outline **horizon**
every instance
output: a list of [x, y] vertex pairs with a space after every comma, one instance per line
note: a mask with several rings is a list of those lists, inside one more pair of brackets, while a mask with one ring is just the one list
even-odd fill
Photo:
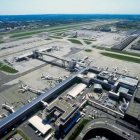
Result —
[[62, 13], [58, 14], [57, 13], [55, 14], [23, 14], [17, 15], [19, 14], [15, 15], [0, 15], [1, 16], [26, 16], [30, 15], [28, 16], [33, 15], [131, 15], [129, 16], [139, 15], [140, 17], [140, 14], [86, 14], [82, 13], [80, 14], [74, 13], [76, 14], [69, 14], [71, 13], [67, 14], [60, 14]]
[[140, 7], [139, 9], [140, 1], [138, 0], [113, 0], [115, 1], [109, 0], [97, 0], [99, 1], [93, 0], [88, 0], [84, 1], [78, 0], [70, 0], [72, 1], [64, 0], [51, 0], [53, 1], [45, 0], [23, 0], [25, 1], [13, 0], [11, 1], [1, 0], [0, 5], [0, 15], [31, 15], [58, 14], [102, 14], [121, 15], [140, 15]]

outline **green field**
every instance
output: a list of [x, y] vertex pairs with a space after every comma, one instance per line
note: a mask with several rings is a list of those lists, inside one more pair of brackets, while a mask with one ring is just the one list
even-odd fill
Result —
[[69, 136], [68, 140], [76, 140], [76, 138], [79, 134], [89, 121], [90, 120], [86, 120], [86, 119], [82, 121], [76, 128], [73, 133]]
[[83, 45], [79, 40], [73, 39], [68, 39], [69, 41], [76, 44], [80, 44]]
[[87, 24], [80, 25], [68, 26], [57, 28], [48, 30], [48, 32], [61, 30], [73, 28], [78, 27], [82, 27], [84, 25], [91, 25], [91, 23], [87, 23]]
[[140, 63], [140, 59], [127, 56], [124, 56], [116, 54], [109, 53], [103, 52], [99, 53], [105, 56], [117, 59], [127, 61], [136, 63]]
[[44, 39], [47, 40], [53, 40], [50, 38], [46, 38], [48, 39]]
[[140, 57], [140, 54], [136, 53], [133, 53], [121, 51], [113, 50], [101, 47], [97, 46], [96, 47], [95, 45], [91, 47], [94, 48], [107, 51], [112, 52], [123, 54], [129, 55], [132, 56]]
[[52, 38], [59, 39], [64, 39], [62, 37], [54, 36], [49, 36]]
[[0, 44], [5, 43], [4, 41], [0, 41]]
[[11, 34], [24, 32], [26, 30], [21, 30], [23, 31], [15, 31], [3, 33], [0, 33], [0, 35], [4, 35]]
[[90, 49], [85, 49], [86, 52], [92, 52], [92, 50]]
[[93, 44], [92, 48], [101, 49], [99, 50], [104, 50], [105, 48], [94, 45]]
[[1, 68], [2, 64], [0, 61], [0, 66]]
[[18, 73], [18, 71], [8, 66], [5, 65], [1, 67], [1, 70], [8, 73]]
[[92, 43], [88, 41], [83, 41], [88, 45]]
[[9, 37], [11, 38], [15, 38], [24, 36], [36, 34], [41, 33], [46, 31], [37, 31], [35, 32], [28, 32], [23, 34], [19, 34], [11, 36]]

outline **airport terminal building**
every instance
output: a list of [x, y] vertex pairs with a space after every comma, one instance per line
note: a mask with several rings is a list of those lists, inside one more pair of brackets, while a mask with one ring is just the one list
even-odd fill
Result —
[[42, 114], [42, 117], [43, 121], [47, 121], [46, 122], [52, 119], [53, 117], [55, 121], [55, 127], [56, 133], [66, 133], [75, 122], [79, 119], [80, 115], [79, 111], [80, 103], [71, 104], [64, 99], [65, 98], [59, 97], [61, 98], [57, 99], [47, 106], [44, 110]]

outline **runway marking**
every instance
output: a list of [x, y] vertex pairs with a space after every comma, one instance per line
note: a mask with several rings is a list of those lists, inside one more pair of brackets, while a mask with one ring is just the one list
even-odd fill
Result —
[[5, 91], [13, 98], [16, 99], [17, 102], [19, 100], [9, 92], [7, 91]]
[[5, 101], [7, 100], [10, 104], [11, 102], [11, 101], [7, 99], [4, 95], [1, 94], [1, 95]]
[[5, 101], [1, 95], [0, 94], [1, 99]]

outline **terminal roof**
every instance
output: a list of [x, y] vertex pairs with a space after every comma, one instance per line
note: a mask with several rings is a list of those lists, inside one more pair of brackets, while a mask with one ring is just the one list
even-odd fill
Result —
[[37, 116], [34, 116], [28, 120], [31, 124], [43, 134], [47, 133], [52, 127], [48, 124], [44, 124], [42, 121], [42, 119]]

